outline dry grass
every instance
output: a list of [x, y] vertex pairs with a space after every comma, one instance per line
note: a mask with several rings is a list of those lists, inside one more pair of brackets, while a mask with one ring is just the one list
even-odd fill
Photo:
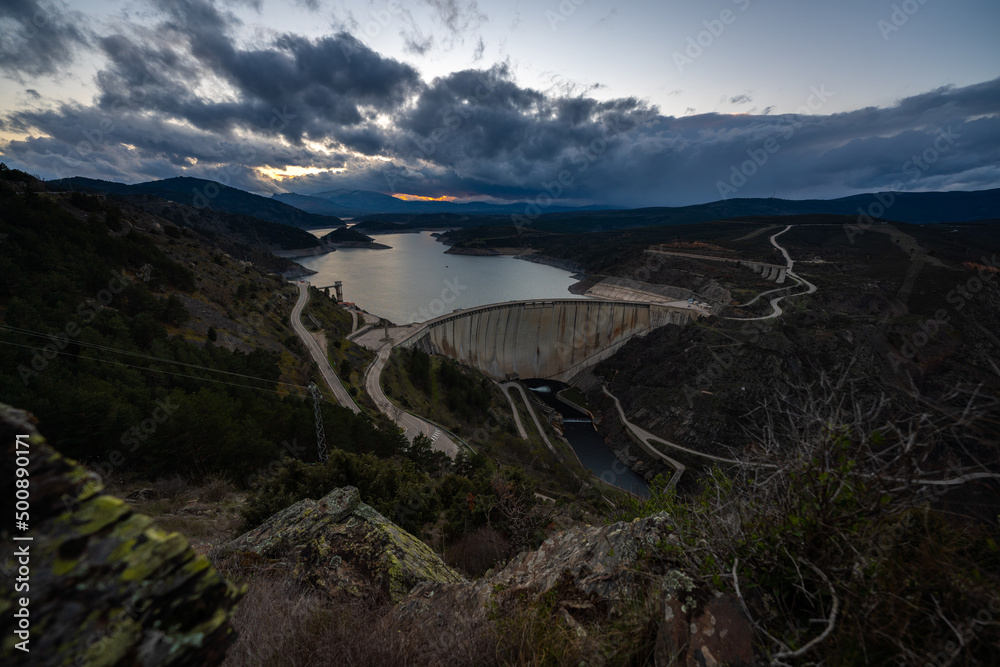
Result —
[[316, 594], [301, 590], [278, 578], [263, 577], [250, 582], [247, 593], [237, 608], [232, 621], [237, 634], [237, 640], [227, 653], [226, 667], [268, 665], [298, 667], [338, 664], [365, 666], [410, 664], [399, 638], [379, 630], [379, 621], [384, 610], [376, 606], [359, 603], [330, 604]]
[[185, 536], [196, 550], [203, 553], [237, 536], [241, 521], [239, 510], [244, 498], [227, 479], [215, 475], [199, 482], [191, 482], [180, 476], [171, 476], [149, 482], [137, 481], [108, 484], [108, 492], [124, 499], [136, 492], [145, 492], [148, 497], [135, 499], [129, 502], [136, 511], [151, 517], [159, 528], [171, 532], [177, 532]]
[[422, 627], [406, 634], [385, 616], [393, 607], [384, 601], [335, 601], [291, 583], [282, 567], [276, 563], [252, 554], [219, 552], [211, 556], [218, 570], [234, 582], [247, 585], [247, 593], [238, 606], [232, 620], [237, 637], [227, 653], [224, 667], [261, 666], [321, 667], [329, 665], [367, 667], [419, 665], [497, 665], [495, 643], [488, 637], [474, 638]]
[[561, 610], [542, 607], [521, 608], [485, 625], [464, 627], [419, 627], [404, 633], [387, 615], [391, 606], [368, 602], [334, 602], [290, 584], [279, 576], [263, 576], [249, 581], [247, 594], [238, 606], [232, 622], [238, 637], [228, 652], [224, 667], [264, 666], [319, 667], [333, 664], [353, 667], [424, 666], [578, 665], [593, 658], [594, 640], [579, 636], [561, 617]]

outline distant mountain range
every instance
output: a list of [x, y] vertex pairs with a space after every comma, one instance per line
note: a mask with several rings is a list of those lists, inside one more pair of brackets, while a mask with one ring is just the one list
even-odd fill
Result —
[[831, 200], [733, 199], [683, 207], [660, 207], [595, 211], [547, 212], [536, 217], [501, 215], [472, 217], [467, 220], [456, 220], [457, 216], [446, 214], [427, 215], [395, 214], [372, 215], [355, 218], [357, 228], [369, 234], [390, 231], [404, 231], [422, 228], [501, 226], [516, 226], [557, 233], [582, 233], [760, 217], [833, 215], [852, 216], [862, 224], [875, 219], [922, 224], [1000, 219], [1000, 189], [982, 191], [927, 193], [883, 193], [860, 195]]
[[[404, 200], [378, 192], [361, 190], [335, 189], [311, 195], [292, 193], [282, 193], [271, 195], [274, 199], [315, 214], [332, 215], [351, 218], [375, 214], [439, 214], [446, 213], [462, 215], [507, 215], [524, 212], [526, 203], [504, 204], [493, 204], [481, 202], [460, 203], [444, 201], [422, 201]], [[545, 210], [555, 212], [565, 212], [607, 210], [615, 207], [601, 205], [581, 207], [563, 206], [550, 206]]]
[[591, 231], [695, 223], [747, 217], [832, 214], [858, 217], [863, 224], [870, 218], [917, 224], [1000, 219], [1000, 189], [979, 191], [912, 193], [872, 193], [830, 200], [788, 200], [773, 198], [731, 199], [683, 207], [657, 207], [623, 210], [564, 213], [546, 213], [526, 224], [551, 231]]
[[274, 195], [273, 198], [312, 213], [350, 217], [362, 225], [367, 233], [382, 231], [454, 226], [481, 226], [487, 224], [517, 224], [555, 231], [592, 231], [673, 224], [688, 224], [713, 220], [755, 216], [832, 214], [862, 216], [919, 224], [968, 221], [1000, 218], [1000, 189], [982, 191], [913, 193], [874, 193], [829, 200], [791, 200], [772, 198], [731, 199], [682, 207], [657, 207], [626, 209], [598, 206], [579, 208], [550, 206], [539, 216], [510, 220], [511, 215], [525, 215], [526, 203], [501, 205], [477, 203], [458, 204], [449, 202], [405, 201], [376, 192], [355, 190], [333, 190], [312, 196], [291, 193]]
[[432, 228], [514, 224], [559, 232], [584, 232], [702, 222], [758, 216], [837, 214], [912, 223], [962, 222], [1000, 218], [1000, 189], [964, 192], [874, 193], [829, 200], [789, 200], [773, 198], [731, 199], [683, 207], [654, 207], [635, 209], [615, 209], [607, 206], [573, 207], [548, 206], [536, 217], [525, 216], [526, 203], [509, 204], [465, 203], [430, 201], [406, 201], [375, 191], [334, 189], [311, 196], [289, 193], [265, 197], [203, 179], [180, 177], [131, 185], [78, 177], [46, 182], [48, 189], [127, 195], [146, 195], [217, 211], [248, 216], [305, 229], [344, 226], [343, 217], [351, 217], [361, 224], [359, 231], [371, 232]]
[[279, 223], [304, 229], [338, 227], [344, 224], [341, 219], [333, 215], [312, 213], [274, 199], [257, 195], [209, 180], [186, 177], [179, 177], [130, 185], [121, 183], [78, 177], [47, 181], [46, 186], [51, 190], [62, 190], [124, 195], [150, 195], [178, 203], [230, 213], [252, 216], [266, 221]]

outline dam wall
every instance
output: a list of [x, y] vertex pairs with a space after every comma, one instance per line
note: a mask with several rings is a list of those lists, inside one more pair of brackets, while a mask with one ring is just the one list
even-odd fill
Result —
[[497, 380], [515, 377], [567, 381], [582, 370], [610, 356], [634, 336], [641, 336], [653, 329], [669, 324], [682, 324], [699, 315], [687, 308], [633, 302], [568, 299], [495, 304], [456, 313], [427, 322], [423, 330], [401, 344], [433, 354], [441, 354], [474, 368]]

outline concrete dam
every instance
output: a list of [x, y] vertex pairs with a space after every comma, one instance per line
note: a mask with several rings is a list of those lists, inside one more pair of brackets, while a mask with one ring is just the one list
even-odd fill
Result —
[[701, 314], [684, 304], [663, 305], [637, 302], [572, 299], [498, 303], [457, 312], [428, 321], [422, 329], [401, 344], [429, 353], [444, 355], [476, 369], [497, 380], [515, 377], [567, 381], [582, 370], [610, 356], [630, 339], [667, 324], [683, 324]]

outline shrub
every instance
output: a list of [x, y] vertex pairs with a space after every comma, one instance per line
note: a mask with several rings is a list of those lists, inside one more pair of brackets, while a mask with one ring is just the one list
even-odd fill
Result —
[[470, 577], [481, 577], [490, 569], [502, 562], [510, 555], [511, 545], [504, 535], [494, 528], [487, 526], [482, 526], [473, 533], [460, 538], [446, 550], [444, 557], [447, 563], [462, 570]]
[[764, 436], [758, 440], [756, 456], [728, 472], [716, 469], [703, 480], [701, 493], [683, 501], [657, 483], [649, 500], [625, 507], [620, 519], [667, 511], [675, 528], [669, 544], [660, 545], [661, 555], [678, 562], [716, 588], [731, 588], [741, 600], [773, 662], [820, 655], [831, 664], [885, 664], [902, 656], [908, 664], [939, 664], [940, 650], [951, 643], [946, 659], [961, 664], [989, 664], [1000, 641], [999, 625], [972, 620], [977, 610], [1000, 612], [1000, 555], [991, 528], [971, 517], [944, 512], [935, 501], [937, 488], [920, 480], [950, 478], [958, 487], [984, 473], [934, 462], [939, 454], [954, 462], [958, 450], [980, 471], [975, 452], [988, 451], [982, 438], [996, 440], [995, 428], [986, 416], [996, 411], [995, 400], [985, 405], [971, 398], [958, 405], [938, 404], [910, 414], [892, 414], [885, 399], [863, 401], [851, 395], [846, 379], [835, 382], [824, 376], [814, 385], [795, 388], [761, 411]]

